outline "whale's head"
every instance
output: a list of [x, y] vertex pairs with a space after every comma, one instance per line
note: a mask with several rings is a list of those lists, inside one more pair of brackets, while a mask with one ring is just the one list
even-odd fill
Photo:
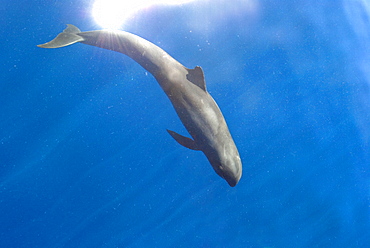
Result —
[[233, 143], [228, 146], [222, 146], [221, 149], [217, 149], [210, 152], [205, 153], [210, 163], [215, 171], [218, 175], [226, 180], [228, 184], [232, 187], [236, 186], [240, 179], [242, 174], [242, 165], [240, 157], [236, 147]]

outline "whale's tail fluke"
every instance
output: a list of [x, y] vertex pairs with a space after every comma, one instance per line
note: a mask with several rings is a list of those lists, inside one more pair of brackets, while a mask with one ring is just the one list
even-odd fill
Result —
[[57, 37], [52, 40], [51, 41], [44, 44], [38, 45], [36, 46], [43, 48], [58, 48], [67, 46], [75, 43], [78, 42], [85, 41], [83, 40], [85, 39], [77, 34], [81, 32], [76, 26], [69, 24], [67, 24], [67, 28], [61, 33], [57, 35]]

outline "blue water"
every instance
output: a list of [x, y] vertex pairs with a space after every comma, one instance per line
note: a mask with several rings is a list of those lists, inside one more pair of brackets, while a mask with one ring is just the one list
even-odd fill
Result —
[[0, 8], [1, 39], [0, 112], [0, 247], [284, 247], [370, 247], [370, 3], [365, 0], [278, 1], [270, 0], [201, 1], [179, 7], [154, 7], [141, 12], [125, 24], [125, 30], [139, 35], [160, 46], [187, 67], [203, 66], [208, 90], [221, 108], [237, 145], [243, 162], [243, 177], [234, 189], [214, 172], [203, 154], [182, 147], [167, 134], [166, 128], [187, 134], [166, 96], [152, 76], [129, 58], [120, 54], [81, 44], [54, 50], [42, 49], [35, 46], [50, 40], [70, 22], [85, 31], [99, 29], [89, 13], [92, 1], [18, 1], [2, 0]]

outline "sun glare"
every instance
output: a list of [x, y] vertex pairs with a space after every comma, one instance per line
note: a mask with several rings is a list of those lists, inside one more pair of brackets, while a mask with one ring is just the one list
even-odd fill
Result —
[[117, 29], [121, 27], [127, 19], [140, 10], [151, 6], [160, 4], [171, 5], [178, 5], [194, 1], [196, 0], [96, 0], [93, 5], [92, 14], [97, 24], [103, 28], [110, 29]]

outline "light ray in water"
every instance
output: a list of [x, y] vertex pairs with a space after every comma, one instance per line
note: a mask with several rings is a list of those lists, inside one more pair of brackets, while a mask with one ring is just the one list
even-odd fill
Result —
[[150, 6], [162, 4], [163, 5], [179, 5], [191, 2], [196, 0], [96, 0], [93, 5], [92, 14], [97, 24], [103, 28], [112, 29], [117, 29], [121, 27], [127, 19], [137, 12], [142, 9], [149, 8]]

